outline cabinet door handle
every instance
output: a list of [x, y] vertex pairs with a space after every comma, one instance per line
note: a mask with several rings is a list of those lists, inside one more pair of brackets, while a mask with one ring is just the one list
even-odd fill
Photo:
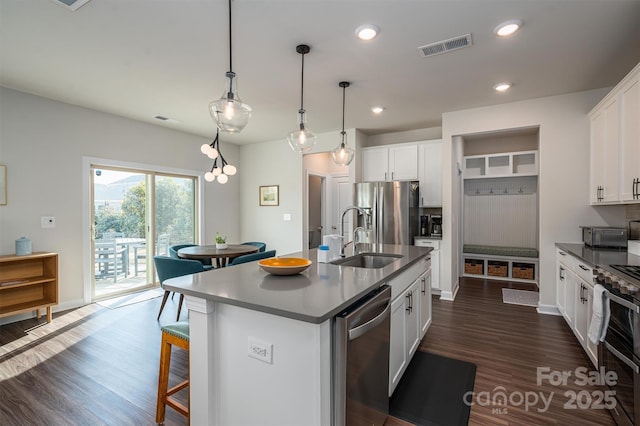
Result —
[[579, 264], [579, 266], [582, 270], [586, 271], [590, 271], [588, 270], [590, 269], [581, 264]]
[[558, 252], [558, 253], [563, 256], [566, 256], [566, 253], [561, 251]]
[[559, 279], [563, 281], [565, 278], [565, 272], [564, 268], [560, 267], [559, 270]]
[[394, 172], [391, 172], [391, 180], [395, 179], [394, 178]]
[[385, 172], [384, 175], [384, 179], [386, 182], [387, 178], [387, 172]]
[[409, 293], [405, 296], [407, 299], [407, 305], [406, 310], [409, 315], [411, 311], [411, 293]]
[[426, 278], [423, 277], [422, 280], [422, 294], [426, 294]]

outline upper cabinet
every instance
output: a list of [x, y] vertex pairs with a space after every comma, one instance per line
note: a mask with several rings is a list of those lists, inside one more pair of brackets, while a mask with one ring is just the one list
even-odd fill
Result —
[[442, 139], [418, 143], [418, 174], [420, 198], [419, 201], [421, 207], [438, 207], [442, 206]]
[[362, 157], [363, 163], [362, 174], [362, 178], [364, 182], [382, 181], [418, 180], [418, 148], [416, 144], [403, 144], [395, 146], [382, 146], [362, 149]]
[[419, 207], [440, 207], [442, 203], [442, 139], [433, 140], [410, 143], [372, 147], [362, 149], [362, 178], [363, 182], [380, 181], [419, 180]]
[[524, 176], [536, 176], [538, 173], [538, 151], [523, 151], [517, 152], [482, 155], [464, 156], [464, 179], [490, 178]]
[[640, 202], [640, 63], [589, 113], [590, 122], [591, 158], [590, 183], [590, 204], [601, 204], [606, 203], [615, 204]]

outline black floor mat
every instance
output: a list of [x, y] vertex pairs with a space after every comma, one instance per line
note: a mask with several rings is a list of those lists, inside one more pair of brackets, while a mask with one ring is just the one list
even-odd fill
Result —
[[[476, 369], [474, 364], [429, 353], [417, 351], [390, 399], [390, 415], [418, 425], [431, 426], [449, 426], [468, 425], [470, 406], [465, 404], [463, 398], [466, 392], [473, 391]], [[467, 398], [471, 401], [472, 397]]]

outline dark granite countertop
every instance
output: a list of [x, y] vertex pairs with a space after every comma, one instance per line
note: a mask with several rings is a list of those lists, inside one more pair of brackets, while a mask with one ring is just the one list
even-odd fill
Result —
[[628, 253], [626, 248], [622, 249], [615, 249], [593, 248], [581, 244], [573, 243], [556, 243], [556, 247], [567, 252], [580, 259], [592, 267], [616, 264], [623, 265], [640, 265], [640, 256], [633, 255]]
[[252, 262], [170, 279], [163, 284], [166, 289], [179, 292], [189, 296], [202, 298], [303, 321], [319, 324], [340, 312], [368, 293], [406, 270], [420, 260], [428, 256], [432, 248], [409, 245], [380, 245], [369, 251], [400, 254], [402, 258], [382, 268], [368, 269], [322, 263], [317, 263], [317, 248], [279, 257], [300, 257], [312, 260], [311, 266], [302, 273], [290, 276], [277, 276], [266, 273], [259, 266], [257, 262]]

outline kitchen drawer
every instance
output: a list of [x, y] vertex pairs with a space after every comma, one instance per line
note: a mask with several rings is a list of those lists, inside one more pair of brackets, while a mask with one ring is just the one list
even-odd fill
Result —
[[578, 259], [574, 258], [575, 265], [574, 272], [586, 282], [593, 286], [593, 268], [588, 264]]
[[558, 262], [564, 264], [567, 268], [571, 270], [575, 270], [576, 268], [575, 261], [577, 260], [571, 255], [565, 251], [560, 249], [556, 249], [556, 257]]

